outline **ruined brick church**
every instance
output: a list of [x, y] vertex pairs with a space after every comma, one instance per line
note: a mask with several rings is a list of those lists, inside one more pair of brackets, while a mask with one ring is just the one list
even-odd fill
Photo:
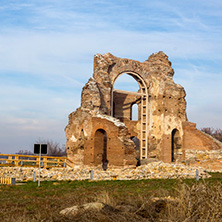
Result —
[[[152, 55], [143, 63], [129, 59], [118, 58], [109, 53], [103, 55], [99, 54], [95, 55], [94, 60], [94, 71], [93, 75], [82, 89], [81, 106], [69, 115], [69, 122], [65, 130], [67, 141], [66, 149], [68, 157], [77, 165], [85, 165], [100, 166], [104, 169], [111, 166], [135, 166], [147, 161], [158, 160], [165, 162], [180, 162], [186, 160], [186, 152], [192, 149], [199, 150], [218, 150], [222, 148], [220, 143], [214, 140], [209, 136], [196, 129], [196, 124], [188, 121], [186, 111], [185, 91], [183, 87], [173, 81], [174, 71], [168, 58], [163, 52], [159, 52]], [[119, 76], [123, 74], [127, 74], [133, 77], [139, 85], [140, 89], [136, 92], [115, 89], [114, 85]], [[138, 111], [138, 120], [132, 120], [132, 106], [137, 103]]]

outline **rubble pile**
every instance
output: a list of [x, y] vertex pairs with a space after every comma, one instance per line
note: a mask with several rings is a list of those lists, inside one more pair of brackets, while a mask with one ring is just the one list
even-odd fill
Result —
[[[154, 162], [134, 168], [108, 168], [106, 171], [102, 170], [102, 167], [90, 167], [66, 168], [61, 168], [41, 169], [41, 180], [51, 181], [74, 180], [91, 180], [89, 179], [98, 180], [131, 180], [154, 179], [192, 178], [196, 178], [196, 170], [198, 169], [200, 179], [201, 178], [207, 178], [211, 176], [202, 168], [195, 166], [186, 166], [182, 164], [177, 164], [158, 162]], [[0, 177], [7, 177], [16, 178], [16, 181], [32, 181], [34, 173], [38, 179], [38, 169], [30, 167], [0, 167]]]

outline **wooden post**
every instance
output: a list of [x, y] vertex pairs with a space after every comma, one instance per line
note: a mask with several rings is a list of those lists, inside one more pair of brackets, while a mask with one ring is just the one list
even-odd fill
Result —
[[7, 161], [9, 164], [12, 163], [12, 156], [8, 156], [8, 161]]
[[18, 161], [18, 157], [19, 156], [15, 155], [15, 161], [14, 159], [15, 165], [16, 166], [18, 166], [19, 160]]
[[43, 157], [43, 167], [46, 168], [47, 168], [47, 157]]

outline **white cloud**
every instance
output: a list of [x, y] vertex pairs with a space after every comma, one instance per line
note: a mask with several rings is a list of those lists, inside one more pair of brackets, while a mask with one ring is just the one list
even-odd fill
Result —
[[59, 75], [65, 77], [69, 77], [73, 76], [73, 82], [82, 77], [89, 77], [92, 73], [93, 54], [100, 53], [110, 52], [119, 56], [123, 57], [127, 56], [145, 60], [147, 56], [154, 52], [161, 50], [165, 51], [171, 58], [177, 58], [190, 59], [195, 58], [222, 59], [221, 53], [217, 53], [222, 50], [222, 44], [220, 39], [215, 39], [214, 42], [199, 36], [198, 34], [193, 34], [192, 36], [188, 33], [171, 33], [151, 32], [144, 34], [127, 31], [94, 32], [85, 34], [66, 33], [62, 34], [56, 33], [40, 33], [23, 31], [25, 32], [12, 32], [5, 35], [1, 35], [0, 40], [0, 66], [1, 70], [7, 70], [19, 72], [26, 72], [41, 75]]

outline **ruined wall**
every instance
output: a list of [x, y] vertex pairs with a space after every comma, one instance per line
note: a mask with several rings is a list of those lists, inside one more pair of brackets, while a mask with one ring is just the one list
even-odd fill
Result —
[[209, 135], [201, 131], [196, 129], [196, 124], [194, 123], [189, 122], [185, 122], [183, 123], [184, 135], [183, 140], [183, 145], [184, 149], [189, 150], [203, 150], [201, 151], [208, 150], [217, 150], [221, 149], [221, 147], [222, 143]]
[[[120, 59], [108, 53], [104, 55], [96, 54], [94, 62], [94, 77], [97, 82], [99, 82], [99, 86], [104, 93], [103, 96], [104, 99], [103, 106], [107, 113], [111, 113], [110, 103], [111, 99], [111, 91], [110, 86], [114, 86], [115, 81], [118, 77], [120, 75], [124, 73], [137, 73], [145, 81], [148, 92], [148, 109], [147, 107], [149, 138], [149, 157], [162, 158], [166, 161], [170, 162], [170, 158], [164, 158], [164, 155], [169, 156], [171, 151], [167, 152], [164, 145], [169, 139], [169, 144], [172, 142], [170, 141], [172, 130], [176, 127], [179, 131], [182, 138], [183, 134], [182, 122], [187, 121], [186, 112], [185, 90], [179, 85], [174, 83], [173, 78], [174, 71], [173, 70], [167, 56], [162, 52], [153, 54], [143, 63], [128, 59]], [[166, 141], [161, 143], [163, 136]]]
[[[69, 123], [65, 129], [67, 140], [67, 153], [68, 157], [74, 161], [78, 165], [97, 165], [95, 153], [95, 149], [98, 149], [99, 144], [95, 144], [95, 135], [96, 131], [102, 129], [107, 133], [107, 154], [108, 164], [111, 165], [121, 166], [128, 165], [136, 165], [135, 153], [134, 144], [130, 138], [128, 131], [124, 123], [120, 122], [119, 120], [104, 114], [107, 109], [103, 107], [103, 99], [97, 82], [92, 78], [90, 78], [87, 84], [83, 87], [81, 103], [81, 107], [74, 112], [69, 115]], [[100, 151], [97, 155], [101, 155]]]
[[[94, 165], [98, 164], [96, 158], [101, 160], [105, 158], [108, 160], [108, 165], [119, 165], [123, 166], [136, 165], [137, 161], [136, 158], [135, 145], [131, 138], [136, 136], [140, 141], [140, 153], [144, 152], [141, 158], [146, 159], [154, 158], [167, 162], [183, 161], [186, 157], [186, 150], [191, 149], [207, 150], [214, 149], [221, 149], [221, 145], [216, 145], [212, 142], [212, 138], [206, 139], [206, 136], [198, 132], [187, 120], [186, 110], [185, 91], [183, 87], [173, 81], [174, 71], [168, 58], [163, 52], [158, 52], [153, 54], [143, 63], [129, 59], [118, 58], [109, 53], [103, 55], [99, 54], [95, 55], [94, 60], [94, 72], [92, 76], [83, 88], [81, 99], [81, 107], [69, 115], [69, 123], [66, 128], [67, 146], [67, 154], [76, 164], [83, 165]], [[136, 93], [114, 91], [114, 88], [116, 79], [123, 74], [131, 75], [138, 83], [141, 89]], [[138, 103], [138, 109], [139, 117], [137, 121], [131, 121], [132, 104]], [[95, 136], [99, 130], [103, 130], [107, 138], [102, 142]]]
[[72, 160], [78, 165], [96, 165], [95, 156], [95, 147], [99, 144], [95, 144], [95, 134], [97, 130], [103, 129], [107, 134], [107, 154], [108, 164], [111, 165], [121, 166], [128, 165], [134, 165], [136, 164], [134, 144], [129, 135], [128, 130], [125, 125], [116, 119], [97, 112], [91, 112], [85, 109], [80, 108], [75, 112], [69, 115], [69, 124], [66, 128], [67, 142], [67, 156]]
[[[137, 103], [135, 102], [139, 99], [138, 96], [134, 95], [129, 95], [121, 93], [115, 92], [113, 94], [113, 107], [114, 113], [113, 111], [113, 116], [117, 118], [123, 122], [125, 121], [123, 120], [131, 120], [132, 115], [131, 110], [132, 104]], [[140, 114], [141, 113], [137, 114], [140, 115]]]

